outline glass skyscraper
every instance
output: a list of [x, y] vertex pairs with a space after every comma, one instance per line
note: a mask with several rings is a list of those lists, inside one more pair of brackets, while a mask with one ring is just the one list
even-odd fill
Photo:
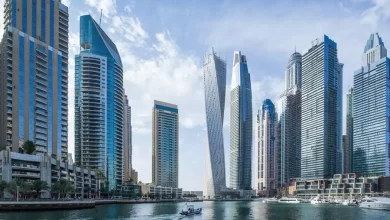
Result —
[[125, 94], [123, 100], [124, 109], [123, 128], [124, 128], [123, 133], [124, 138], [123, 157], [123, 181], [129, 181], [131, 176], [132, 164], [132, 135], [131, 114], [131, 106], [129, 106], [129, 102], [127, 97]]
[[340, 68], [337, 55], [337, 44], [325, 35], [322, 40], [317, 39], [312, 42], [312, 46], [307, 53], [303, 54], [302, 65], [302, 102], [301, 147], [301, 178], [325, 178], [332, 177], [336, 172], [338, 147], [340, 135], [338, 133], [338, 125], [339, 121], [338, 112], [338, 83], [342, 80], [338, 79]]
[[253, 130], [252, 123], [252, 101], [251, 82], [250, 75], [248, 71], [246, 56], [242, 55], [240, 51], [235, 51], [233, 59], [232, 81], [231, 90], [231, 97], [230, 136], [230, 187], [234, 189], [251, 189], [252, 178], [252, 134]]
[[280, 126], [279, 130], [280, 134], [280, 154], [279, 152], [280, 160], [280, 185], [287, 184], [290, 178], [299, 178], [301, 170], [301, 101], [302, 71], [302, 54], [295, 52], [290, 57], [285, 72], [285, 90], [280, 99], [281, 105], [281, 110], [279, 110]]
[[97, 169], [102, 171], [107, 179], [110, 190], [115, 188], [122, 183], [123, 167], [123, 78], [123, 74], [121, 58], [115, 45], [112, 41], [90, 15], [85, 15], [80, 17], [80, 42], [81, 50], [80, 54], [76, 56], [75, 63], [75, 154], [76, 164], [91, 169]]
[[175, 105], [155, 100], [153, 109], [152, 134], [152, 182], [158, 186], [163, 186], [167, 187], [178, 188], [178, 171], [179, 133], [179, 117], [177, 105]]
[[390, 175], [389, 160], [390, 162], [390, 142], [389, 138], [390, 126], [390, 83], [389, 79], [390, 75], [390, 61], [387, 55], [387, 51], [381, 38], [377, 33], [370, 35], [365, 47], [363, 57], [363, 66], [354, 72], [353, 109], [353, 172], [357, 172], [364, 175]]
[[68, 123], [68, 19], [68, 8], [58, 0], [6, 0], [4, 7], [4, 19], [5, 29], [1, 44], [0, 66], [1, 70], [0, 83], [0, 144], [1, 148], [8, 146], [15, 152], [19, 151], [24, 141], [29, 140], [35, 142], [37, 152], [47, 152], [66, 162], [68, 158]]
[[226, 187], [224, 147], [223, 136], [223, 124], [226, 87], [226, 62], [216, 55], [213, 49], [208, 53], [206, 54], [204, 62], [204, 78], [205, 100], [207, 131], [206, 167], [205, 184], [204, 195], [207, 198], [214, 198]]
[[353, 116], [353, 88], [350, 88], [347, 94], [346, 102], [346, 127], [345, 144], [343, 145], [344, 159], [343, 164], [344, 162], [344, 170], [343, 168], [344, 173], [352, 173], [353, 155]]
[[271, 100], [267, 99], [263, 101], [262, 109], [258, 111], [257, 120], [257, 126], [255, 136], [255, 179], [256, 185], [255, 187], [256, 191], [261, 193], [261, 191], [268, 192], [264, 195], [269, 196], [273, 196], [269, 194], [278, 188], [279, 172], [279, 164], [278, 129], [278, 119], [276, 111], [275, 106]]

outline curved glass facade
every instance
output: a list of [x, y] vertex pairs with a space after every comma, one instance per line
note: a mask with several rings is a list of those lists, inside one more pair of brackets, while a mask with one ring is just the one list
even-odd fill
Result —
[[210, 53], [206, 54], [204, 62], [204, 78], [205, 100], [207, 131], [206, 167], [205, 185], [204, 194], [207, 198], [213, 198], [220, 193], [222, 189], [226, 188], [225, 165], [223, 135], [223, 124], [226, 87], [226, 62], [216, 55], [213, 49]]
[[231, 109], [230, 124], [231, 128], [230, 133], [230, 187], [236, 189], [251, 189], [252, 181], [251, 182], [252, 170], [252, 134], [253, 130], [252, 125], [252, 99], [250, 75], [248, 69], [246, 57], [239, 51], [235, 51], [233, 59], [232, 81], [231, 92]]
[[[114, 189], [122, 183], [123, 165], [122, 161], [123, 159], [123, 73], [122, 64], [119, 53], [115, 45], [102, 29], [90, 15], [85, 15], [80, 17], [80, 43], [82, 50], [79, 60], [83, 57], [92, 56], [104, 57], [107, 60], [104, 66], [100, 58], [101, 65], [96, 69], [100, 74], [100, 93], [103, 89], [105, 94], [104, 100], [100, 99], [101, 106], [105, 106], [104, 118], [106, 125], [104, 131], [104, 138], [98, 138], [99, 143], [105, 138], [104, 148], [106, 154], [98, 156], [98, 162], [95, 161], [96, 157], [89, 157], [85, 151], [92, 150], [93, 146], [84, 148], [81, 144], [75, 144], [76, 163], [88, 168], [90, 167], [102, 166], [106, 168], [103, 170], [108, 181], [110, 189]], [[93, 81], [87, 75], [92, 73], [90, 65], [95, 65], [91, 63], [84, 66], [81, 63], [76, 69], [76, 75], [82, 76], [76, 79], [76, 94], [81, 92], [83, 88], [83, 83], [88, 83], [93, 84]], [[87, 111], [83, 107], [83, 100], [75, 99], [81, 102], [79, 106], [75, 106], [80, 108], [80, 112]], [[94, 94], [86, 92], [82, 98], [90, 96], [90, 100], [94, 100]], [[80, 121], [82, 127], [83, 125], [83, 119], [81, 115], [75, 115], [76, 121]], [[79, 135], [80, 141], [77, 143], [83, 143], [86, 137]], [[83, 77], [84, 71], [86, 75], [84, 79]], [[106, 164], [101, 163], [105, 160]]]

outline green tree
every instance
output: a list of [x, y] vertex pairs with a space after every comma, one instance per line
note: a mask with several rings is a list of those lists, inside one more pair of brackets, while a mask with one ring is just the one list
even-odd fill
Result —
[[2, 180], [1, 182], [0, 180], [0, 198], [2, 198], [4, 193], [4, 190], [8, 188], [8, 183], [6, 181]]
[[32, 154], [36, 149], [36, 148], [35, 144], [31, 141], [30, 140], [26, 140], [23, 144], [22, 146], [24, 153], [28, 154]]
[[75, 189], [74, 188], [73, 184], [69, 181], [64, 179], [60, 179], [60, 180], [55, 182], [52, 186], [52, 192], [58, 194], [58, 198], [65, 197], [69, 194], [74, 192]]
[[45, 190], [49, 190], [50, 188], [47, 182], [45, 181], [40, 180], [36, 180], [32, 182], [32, 186], [31, 187], [32, 191], [34, 191], [35, 192], [37, 197], [39, 198], [40, 196], [41, 191]]
[[17, 193], [18, 191], [21, 194], [29, 192], [31, 188], [31, 185], [27, 183], [19, 178], [16, 178], [9, 182], [7, 189], [10, 193], [14, 194], [16, 198], [18, 196]]

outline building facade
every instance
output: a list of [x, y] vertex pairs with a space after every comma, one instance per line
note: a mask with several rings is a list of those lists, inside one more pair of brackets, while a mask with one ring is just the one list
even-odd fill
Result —
[[336, 167], [337, 163], [336, 159], [338, 142], [338, 128], [337, 124], [339, 120], [337, 107], [338, 89], [338, 77], [340, 69], [337, 54], [337, 44], [325, 35], [321, 40], [317, 39], [312, 42], [312, 46], [307, 53], [303, 54], [302, 65], [302, 107], [301, 142], [301, 178], [328, 178], [333, 176], [336, 172]]
[[230, 122], [230, 187], [234, 189], [251, 189], [252, 177], [252, 134], [253, 130], [252, 119], [252, 101], [251, 82], [250, 75], [248, 71], [246, 56], [242, 55], [240, 51], [234, 51], [233, 63], [230, 107], [231, 111]]
[[347, 101], [346, 108], [346, 130], [345, 141], [345, 145], [343, 145], [344, 155], [344, 162], [343, 160], [344, 166], [344, 173], [348, 173], [352, 172], [353, 162], [353, 133], [353, 88], [349, 88], [346, 98], [346, 103]]
[[212, 48], [210, 53], [206, 54], [204, 62], [204, 78], [205, 100], [206, 119], [207, 129], [206, 167], [205, 183], [204, 190], [206, 198], [214, 198], [222, 189], [226, 187], [225, 166], [224, 144], [223, 135], [223, 125], [225, 100], [226, 86], [226, 62], [219, 57]]
[[159, 186], [178, 188], [178, 173], [179, 133], [179, 114], [177, 105], [175, 105], [155, 100], [153, 109], [152, 132], [152, 183]]
[[126, 95], [125, 94], [123, 101], [124, 109], [123, 132], [124, 141], [123, 152], [123, 182], [129, 181], [131, 177], [132, 167], [132, 135], [131, 114], [131, 107], [129, 106], [129, 102]]
[[336, 158], [336, 173], [343, 173], [343, 149], [342, 145], [343, 127], [343, 118], [342, 116], [343, 112], [342, 107], [343, 109], [343, 98], [342, 100], [343, 94], [343, 68], [344, 64], [340, 63], [338, 65], [337, 78], [336, 76], [337, 94], [337, 131], [336, 135], [337, 137]]
[[29, 140], [34, 142], [37, 147], [37, 151], [43, 153], [48, 152], [54, 157], [66, 161], [68, 156], [68, 139], [67, 134], [68, 118], [68, 8], [58, 0], [50, 0], [44, 1], [32, 0], [28, 1], [6, 0], [4, 7], [4, 35], [0, 46], [1, 50], [0, 61], [1, 65], [0, 82], [1, 97], [0, 104], [0, 145], [4, 150], [6, 146], [10, 146], [13, 152], [19, 152], [24, 141]]
[[389, 70], [390, 66], [390, 62], [387, 56], [387, 51], [381, 38], [377, 33], [371, 34], [364, 49], [363, 60], [363, 66], [354, 73], [353, 108], [353, 171], [365, 175], [381, 175], [390, 176], [390, 170], [389, 165], [390, 157], [390, 140], [389, 138], [390, 126], [390, 91]]
[[107, 179], [110, 190], [115, 189], [122, 183], [123, 167], [123, 76], [123, 72], [121, 59], [118, 51], [115, 45], [112, 41], [90, 15], [85, 15], [80, 17], [80, 41], [81, 53], [75, 57], [75, 163], [87, 168], [101, 170]]
[[[256, 190], [258, 193], [262, 193], [261, 191], [269, 192], [278, 189], [279, 171], [279, 161], [278, 126], [278, 119], [276, 111], [275, 106], [271, 100], [267, 99], [263, 102], [262, 109], [258, 111], [257, 120], [257, 125], [255, 137], [255, 174]], [[268, 195], [270, 193], [264, 193]]]
[[131, 178], [133, 181], [133, 183], [138, 183], [138, 172], [134, 169], [132, 169], [131, 172]]
[[[75, 166], [54, 158], [47, 153], [36, 155], [31, 155], [12, 152], [9, 150], [0, 151], [0, 180], [9, 182], [17, 178], [23, 180], [25, 184], [29, 184], [35, 180], [41, 180], [46, 182], [50, 186], [61, 179], [64, 179], [69, 181], [75, 189], [73, 197], [95, 197], [98, 191], [97, 178], [95, 171]], [[51, 193], [43, 190], [41, 194], [42, 198], [49, 198]]]
[[332, 178], [297, 180], [295, 184], [296, 184], [296, 196], [307, 198], [314, 197], [320, 195], [323, 197], [337, 197], [347, 199], [353, 197], [353, 198], [357, 197], [381, 195], [380, 183], [381, 177], [363, 177], [356, 173], [348, 173], [346, 174], [335, 174]]
[[178, 199], [182, 198], [183, 193], [182, 188], [164, 187], [163, 186], [149, 185], [144, 184], [141, 188], [142, 188], [142, 194], [145, 195], [146, 195], [155, 199], [172, 199], [170, 198]]
[[287, 184], [289, 179], [300, 177], [301, 169], [301, 103], [302, 95], [301, 97], [302, 75], [302, 55], [296, 52], [291, 55], [285, 71], [285, 90], [280, 99], [281, 104], [281, 108], [278, 113], [280, 122], [280, 126], [279, 130], [280, 136], [279, 142], [280, 146], [280, 185], [282, 186]]

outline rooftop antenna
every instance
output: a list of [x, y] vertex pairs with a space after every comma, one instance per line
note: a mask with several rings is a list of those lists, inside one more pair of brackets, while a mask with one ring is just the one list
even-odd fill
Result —
[[101, 26], [101, 22], [102, 14], [103, 9], [101, 9], [100, 22], [99, 26]]

